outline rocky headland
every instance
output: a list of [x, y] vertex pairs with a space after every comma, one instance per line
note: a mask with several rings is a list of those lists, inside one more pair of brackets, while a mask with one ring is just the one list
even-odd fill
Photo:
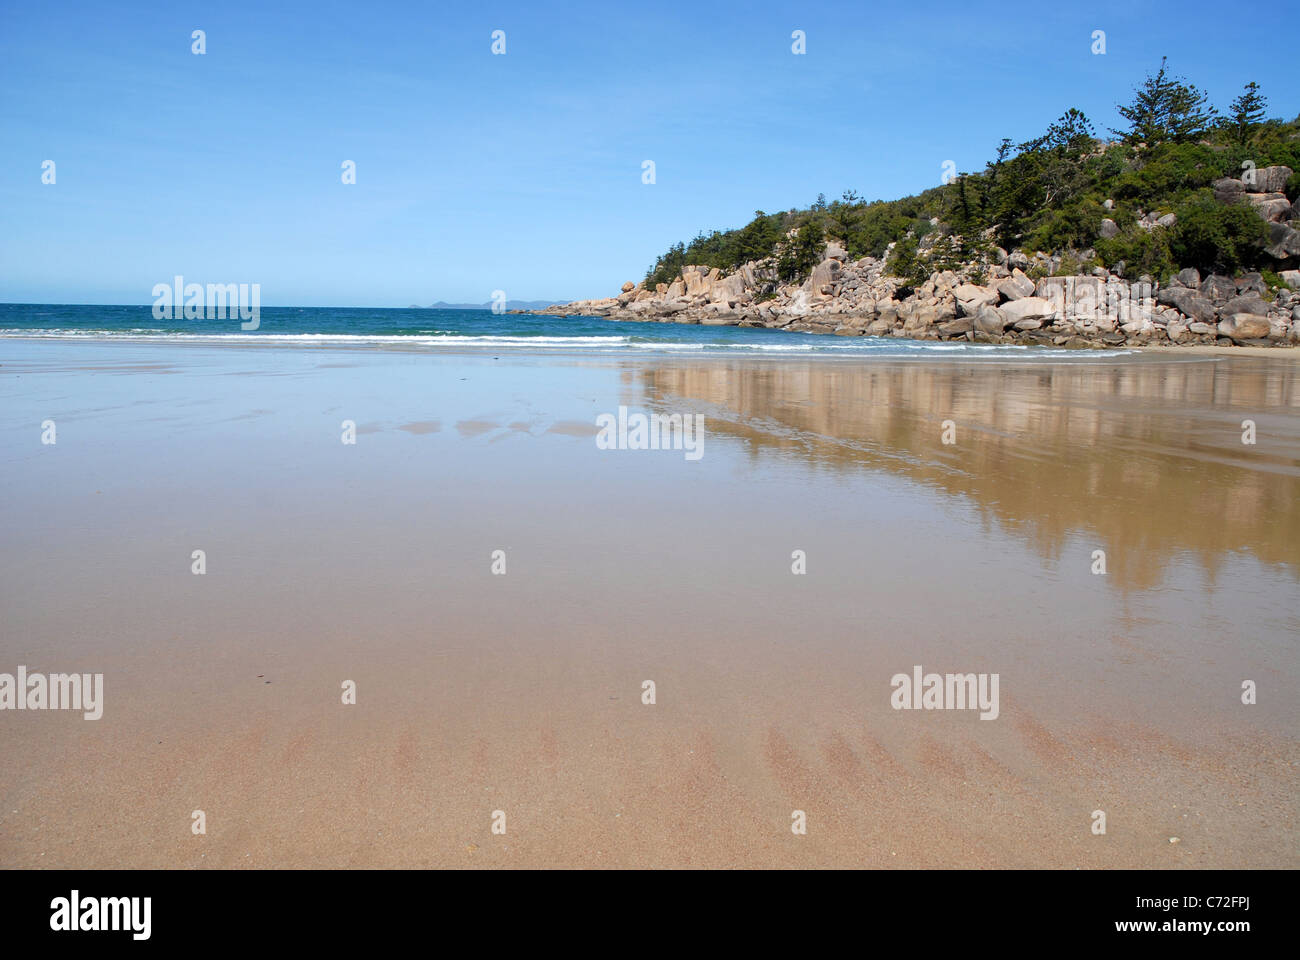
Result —
[[[697, 265], [684, 265], [675, 280], [653, 284], [626, 282], [617, 296], [578, 301], [538, 311], [548, 315], [585, 315], [620, 320], [778, 328], [795, 332], [1072, 347], [1199, 344], [1281, 346], [1300, 345], [1300, 199], [1290, 202], [1282, 190], [1294, 172], [1287, 166], [1274, 166], [1251, 171], [1250, 182], [1227, 177], [1213, 182], [1215, 199], [1224, 204], [1249, 204], [1268, 226], [1267, 254], [1278, 271], [1214, 275], [1187, 268], [1161, 280], [1149, 275], [1125, 280], [1123, 262], [1079, 272], [1078, 264], [1097, 261], [1093, 249], [1051, 254], [992, 246], [992, 230], [981, 236], [983, 255], [949, 269], [935, 270], [919, 285], [889, 274], [891, 243], [885, 256], [850, 259], [844, 244], [833, 237], [826, 242], [819, 262], [802, 282], [781, 283], [777, 279], [780, 250], [729, 271]], [[1128, 226], [1147, 231], [1166, 231], [1177, 224], [1176, 214], [1152, 210]], [[917, 247], [922, 258], [933, 245], [954, 242], [938, 220]], [[1098, 238], [1112, 236], [1124, 226], [1107, 217], [1101, 220]], [[793, 244], [794, 230], [784, 240]]]

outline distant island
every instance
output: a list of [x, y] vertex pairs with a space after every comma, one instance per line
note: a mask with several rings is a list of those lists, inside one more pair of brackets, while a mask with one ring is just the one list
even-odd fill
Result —
[[[426, 307], [416, 304], [410, 304], [411, 309], [481, 310], [493, 310], [494, 303], [490, 301], [479, 303], [453, 303], [438, 301]], [[505, 311], [528, 312], [538, 311], [552, 306], [560, 302], [555, 300], [506, 300], [504, 307]]]
[[701, 234], [662, 253], [640, 283], [626, 282], [617, 296], [542, 308], [549, 315], [584, 314], [619, 319], [768, 327], [800, 332], [1071, 346], [1214, 343], [1277, 346], [1300, 344], [1300, 119], [1266, 119], [1267, 99], [1252, 81], [1221, 116], [1203, 91], [1170, 72], [1164, 59], [1127, 102], [1116, 107], [1121, 123], [1103, 140], [1083, 112], [1070, 108], [1040, 136], [1018, 145], [1004, 138], [984, 170], [972, 174], [946, 170], [942, 185], [903, 199], [866, 201], [851, 189], [831, 203], [821, 194], [810, 207], [769, 214], [760, 210], [743, 228]]

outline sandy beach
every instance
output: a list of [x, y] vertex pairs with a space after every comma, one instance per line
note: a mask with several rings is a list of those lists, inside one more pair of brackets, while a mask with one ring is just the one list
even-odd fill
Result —
[[[736, 357], [234, 346], [8, 339], [0, 350], [0, 670], [103, 673], [103, 718], [43, 710], [0, 715], [0, 867], [27, 867], [1281, 867], [1298, 867], [1300, 559], [1300, 373], [1293, 350], [1217, 357], [1180, 350], [952, 359]], [[705, 455], [691, 463], [677, 450], [600, 450], [595, 417], [618, 409], [705, 416]], [[967, 710], [894, 710], [890, 678], [914, 668], [1000, 676], [998, 718]], [[1257, 683], [1258, 703], [1242, 704], [1242, 681]], [[41, 444], [45, 420], [57, 423], [57, 444]], [[806, 815], [806, 835], [791, 832], [793, 811]]]

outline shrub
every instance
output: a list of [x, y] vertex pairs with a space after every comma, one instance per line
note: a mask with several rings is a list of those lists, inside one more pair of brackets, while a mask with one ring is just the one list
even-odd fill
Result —
[[778, 276], [784, 283], [806, 278], [814, 267], [821, 261], [825, 240], [820, 222], [810, 221], [801, 226], [793, 239], [786, 243], [778, 260], [777, 267]]
[[1161, 229], [1145, 230], [1131, 225], [1115, 237], [1096, 241], [1096, 250], [1105, 265], [1112, 266], [1121, 260], [1125, 263], [1124, 276], [1132, 281], [1144, 274], [1149, 274], [1162, 280], [1176, 272], [1178, 268], [1170, 254], [1167, 231]]
[[1200, 195], [1177, 210], [1178, 222], [1170, 229], [1169, 248], [1173, 261], [1182, 266], [1192, 266], [1204, 272], [1234, 273], [1243, 268], [1261, 263], [1268, 232], [1266, 224], [1252, 208], [1244, 204], [1221, 205], [1208, 195]]
[[1293, 289], [1279, 274], [1270, 270], [1266, 269], [1261, 271], [1261, 275], [1265, 283], [1271, 288], [1278, 288], [1286, 290]]
[[1067, 253], [1062, 255], [1059, 266], [1057, 271], [1057, 275], [1064, 276], [1072, 276], [1077, 275], [1081, 272], [1082, 268], [1080, 261], [1073, 254]]
[[1048, 214], [1044, 222], [1031, 232], [1025, 239], [1026, 246], [1047, 251], [1071, 248], [1080, 249], [1091, 246], [1100, 228], [1101, 221], [1107, 214], [1100, 204], [1090, 199], [1081, 199]]
[[887, 272], [901, 279], [907, 287], [915, 287], [924, 283], [929, 277], [930, 271], [928, 265], [918, 252], [918, 239], [914, 233], [908, 233], [897, 241], [887, 263]]

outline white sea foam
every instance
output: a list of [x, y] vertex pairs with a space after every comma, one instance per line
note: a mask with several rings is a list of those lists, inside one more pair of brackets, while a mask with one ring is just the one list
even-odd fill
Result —
[[0, 330], [0, 336], [19, 338], [65, 339], [113, 339], [208, 342], [218, 343], [247, 342], [371, 344], [393, 343], [402, 344], [436, 344], [523, 345], [561, 346], [587, 344], [625, 344], [629, 338], [614, 336], [468, 336], [439, 334], [401, 335], [310, 333], [290, 334], [192, 334], [141, 329], [125, 330], [101, 330], [6, 328]]
[[[568, 349], [603, 351], [629, 349], [666, 353], [687, 352], [697, 353], [824, 354], [895, 357], [922, 356], [940, 353], [994, 357], [1012, 354], [1061, 362], [1067, 358], [1063, 351], [1026, 346], [902, 340], [890, 338], [826, 338], [827, 342], [790, 341], [774, 342], [791, 335], [775, 333], [771, 342], [652, 341], [628, 336], [594, 335], [492, 335], [474, 336], [437, 332], [399, 335], [323, 333], [276, 334], [272, 333], [183, 333], [136, 328], [122, 330], [43, 328], [2, 328], [0, 338], [126, 340], [150, 342], [182, 341], [203, 344], [256, 344], [365, 346], [398, 345], [421, 347], [454, 347]], [[1099, 351], [1082, 355], [1072, 351], [1068, 359], [1086, 359], [1100, 355]], [[1131, 350], [1106, 350], [1106, 358], [1131, 354]]]

